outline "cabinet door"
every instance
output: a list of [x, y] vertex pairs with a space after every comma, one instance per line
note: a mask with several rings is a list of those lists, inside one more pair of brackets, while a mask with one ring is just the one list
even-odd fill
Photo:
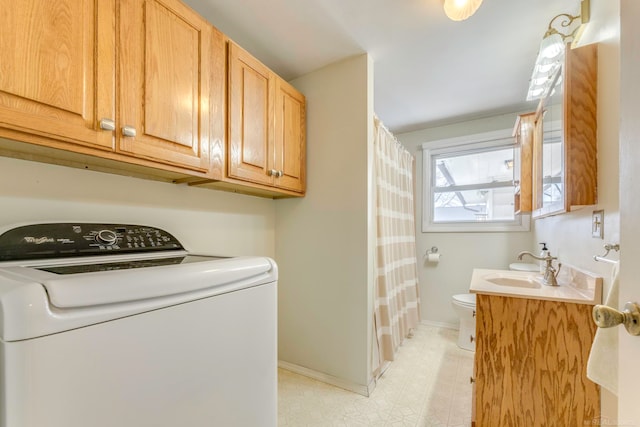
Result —
[[118, 121], [118, 151], [132, 155], [205, 172], [209, 166], [209, 124], [208, 120], [210, 76], [209, 57], [212, 29], [206, 21], [178, 0], [119, 0], [118, 5], [118, 70], [117, 75], [119, 116]]
[[113, 65], [114, 49], [113, 21], [114, 17], [113, 2], [108, 0], [0, 0], [0, 9], [3, 15], [0, 30], [0, 127], [6, 131], [1, 134], [16, 137], [12, 132], [56, 139], [103, 149], [113, 149], [113, 132], [99, 130], [98, 121], [102, 118], [114, 119]]
[[233, 178], [269, 185], [273, 184], [274, 176], [271, 171], [273, 162], [273, 81], [269, 69], [248, 53], [230, 41], [229, 46], [229, 139], [228, 162], [228, 175]]
[[276, 131], [275, 140], [275, 161], [273, 169], [278, 171], [275, 186], [299, 192], [304, 192], [305, 186], [306, 159], [305, 152], [306, 148], [305, 127], [305, 97], [283, 80], [277, 78], [276, 93], [275, 126]]
[[515, 141], [514, 156], [514, 178], [516, 186], [515, 201], [514, 205], [516, 214], [532, 212], [532, 178], [533, 156], [533, 146], [535, 119], [536, 112], [518, 115], [514, 132]]

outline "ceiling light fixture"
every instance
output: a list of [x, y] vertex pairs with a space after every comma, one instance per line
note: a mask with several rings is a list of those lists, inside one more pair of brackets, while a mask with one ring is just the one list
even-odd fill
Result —
[[444, 10], [447, 17], [454, 21], [460, 21], [465, 20], [474, 14], [480, 6], [483, 0], [444, 0]]
[[[560, 14], [551, 19], [546, 32], [541, 42], [530, 81], [526, 100], [529, 101], [543, 98], [552, 88], [554, 81], [559, 84], [560, 78], [557, 82], [554, 77], [562, 64], [564, 57], [566, 43], [571, 41], [574, 48], [586, 24], [590, 18], [590, 0], [581, 0], [581, 14], [577, 16], [566, 14]], [[579, 18], [581, 26], [577, 26], [573, 23]]]

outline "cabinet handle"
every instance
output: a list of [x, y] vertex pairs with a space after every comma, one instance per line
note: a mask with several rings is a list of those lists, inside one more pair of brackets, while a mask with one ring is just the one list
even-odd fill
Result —
[[594, 321], [599, 328], [607, 328], [623, 324], [629, 334], [636, 336], [640, 336], [640, 307], [638, 304], [631, 302], [627, 302], [623, 312], [604, 305], [597, 305], [593, 307], [592, 316]]
[[471, 376], [470, 379], [470, 384], [476, 383], [474, 382], [476, 381], [474, 377]]
[[115, 121], [111, 119], [106, 118], [102, 118], [99, 123], [100, 129], [105, 130], [111, 131], [115, 130]]
[[474, 336], [472, 335], [470, 335], [470, 342], [473, 343], [474, 341]]
[[135, 137], [137, 133], [135, 127], [131, 126], [125, 126], [123, 127], [122, 128], [122, 132], [123, 136], [130, 137]]

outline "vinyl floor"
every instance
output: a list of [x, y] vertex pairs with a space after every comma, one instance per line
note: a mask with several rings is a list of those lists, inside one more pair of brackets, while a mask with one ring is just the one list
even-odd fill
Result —
[[379, 380], [371, 396], [365, 397], [283, 369], [279, 369], [278, 392], [278, 427], [352, 426], [357, 427], [395, 426], [428, 427], [447, 427], [470, 426], [471, 414], [471, 388], [470, 380], [473, 370], [473, 352], [460, 349], [456, 346], [457, 330], [420, 325], [413, 337], [405, 340], [394, 361]]

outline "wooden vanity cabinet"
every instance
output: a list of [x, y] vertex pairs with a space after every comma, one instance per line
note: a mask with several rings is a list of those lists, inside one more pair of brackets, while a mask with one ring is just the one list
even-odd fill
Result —
[[265, 188], [275, 188], [296, 193], [305, 193], [305, 149], [306, 145], [305, 130], [305, 98], [289, 84], [277, 76], [264, 65], [239, 46], [229, 41], [229, 72], [228, 89], [229, 93], [228, 144], [227, 166], [228, 176], [232, 182], [239, 180], [261, 185]]
[[600, 416], [600, 387], [586, 378], [586, 365], [596, 328], [591, 318], [592, 305], [490, 295], [477, 294], [476, 321], [475, 387], [475, 427], [503, 426], [548, 427], [583, 426]]

